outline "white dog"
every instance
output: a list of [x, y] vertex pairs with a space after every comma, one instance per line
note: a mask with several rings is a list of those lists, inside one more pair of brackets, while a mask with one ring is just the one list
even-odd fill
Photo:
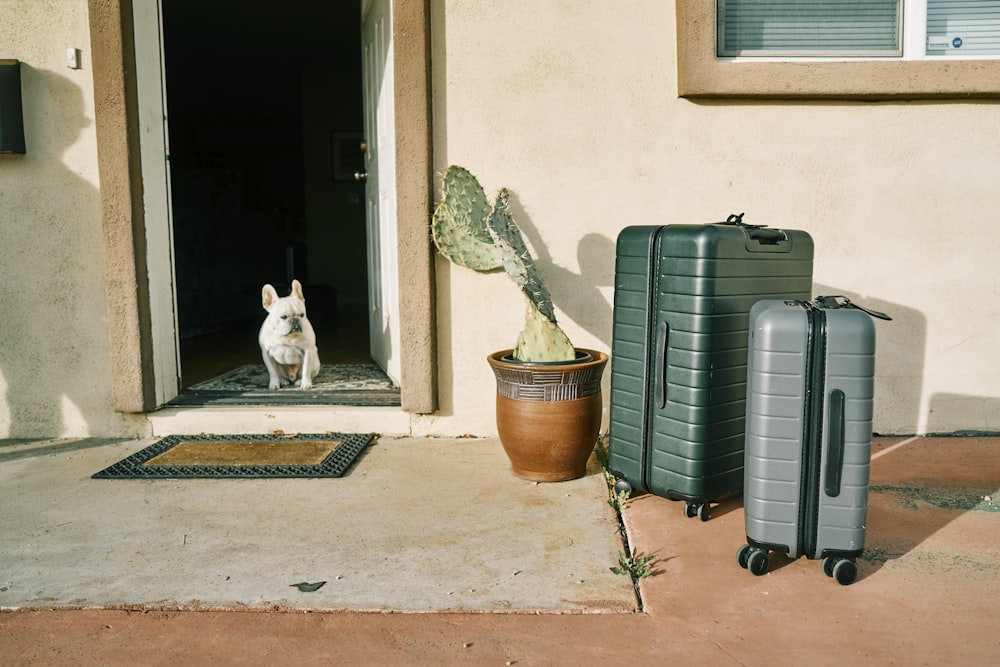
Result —
[[277, 389], [285, 383], [307, 389], [312, 388], [312, 382], [320, 369], [320, 363], [314, 330], [307, 318], [302, 286], [298, 280], [293, 280], [291, 294], [280, 299], [275, 289], [269, 283], [262, 287], [262, 304], [268, 314], [260, 330], [258, 339], [269, 378], [269, 389]]

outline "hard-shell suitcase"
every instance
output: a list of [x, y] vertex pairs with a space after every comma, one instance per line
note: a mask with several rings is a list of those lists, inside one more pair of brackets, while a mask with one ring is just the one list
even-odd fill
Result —
[[708, 520], [710, 503], [739, 493], [742, 489], [747, 327], [748, 312], [756, 301], [767, 298], [810, 299], [812, 283], [813, 243], [807, 232], [744, 225], [740, 216], [731, 216], [725, 223], [627, 227], [618, 234], [613, 320], [608, 468], [616, 476], [618, 492], [640, 489], [685, 503], [684, 514]]
[[863, 309], [842, 297], [819, 297], [815, 301], [773, 300], [756, 303], [750, 314], [745, 463], [744, 507], [747, 542], [738, 551], [738, 564], [759, 576], [769, 569], [769, 551], [781, 551], [794, 558], [822, 559], [824, 572], [846, 586], [858, 576], [855, 559], [863, 553], [871, 450], [875, 330], [871, 315], [889, 320], [887, 315]]

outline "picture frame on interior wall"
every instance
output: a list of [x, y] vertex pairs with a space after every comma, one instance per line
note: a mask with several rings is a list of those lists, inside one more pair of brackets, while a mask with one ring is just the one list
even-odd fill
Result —
[[334, 182], [355, 181], [355, 173], [364, 172], [364, 150], [362, 133], [358, 131], [340, 131], [336, 130], [331, 132], [331, 174]]

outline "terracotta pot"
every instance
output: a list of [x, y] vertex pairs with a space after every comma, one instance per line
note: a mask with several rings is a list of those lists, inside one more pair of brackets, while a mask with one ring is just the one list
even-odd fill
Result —
[[491, 354], [487, 358], [497, 380], [496, 414], [498, 431], [503, 447], [511, 462], [514, 473], [524, 479], [547, 482], [575, 479], [585, 474], [587, 462], [596, 444], [600, 429], [602, 412], [601, 378], [609, 356], [602, 352], [577, 348], [578, 356], [585, 355], [586, 359], [581, 361], [534, 364], [510, 360], [512, 350], [508, 349]]

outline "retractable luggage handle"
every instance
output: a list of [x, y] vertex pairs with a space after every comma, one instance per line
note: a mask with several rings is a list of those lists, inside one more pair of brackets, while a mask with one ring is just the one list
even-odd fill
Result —
[[828, 309], [845, 308], [852, 308], [860, 310], [873, 317], [884, 320], [890, 321], [893, 319], [888, 315], [879, 311], [872, 310], [852, 302], [849, 298], [841, 295], [833, 296], [820, 296], [816, 297], [815, 302], [818, 306]]
[[763, 225], [754, 225], [743, 222], [744, 213], [729, 215], [723, 224], [735, 226], [745, 230], [749, 238], [765, 244], [776, 244], [788, 240], [787, 234], [779, 229], [770, 229]]

